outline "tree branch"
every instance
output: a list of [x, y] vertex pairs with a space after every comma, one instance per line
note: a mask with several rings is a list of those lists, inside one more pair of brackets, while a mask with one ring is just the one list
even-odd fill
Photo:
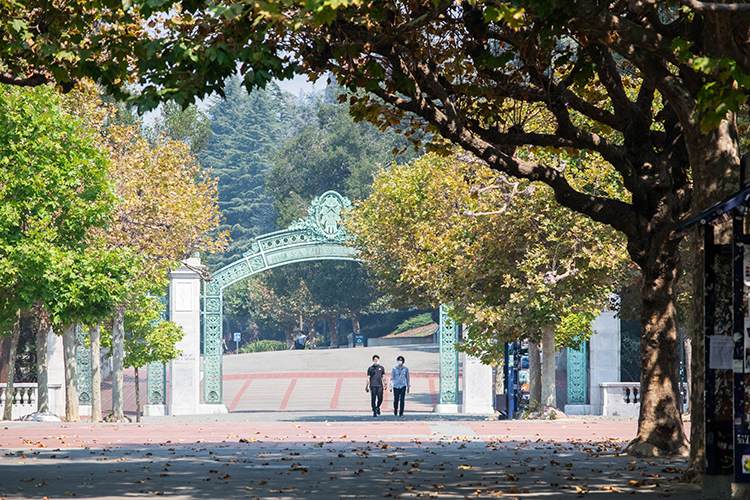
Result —
[[[623, 118], [625, 122], [632, 123], [634, 118], [639, 117], [640, 111], [627, 96], [619, 71], [610, 51], [605, 49], [598, 44], [590, 44], [588, 48], [592, 56], [600, 61], [598, 75], [599, 79], [606, 89], [609, 97], [615, 110], [615, 115]], [[624, 128], [627, 129], [627, 124], [623, 123]]]
[[[696, 0], [678, 0], [679, 2], [695, 11], [702, 12], [722, 12], [726, 13], [739, 12], [745, 12], [750, 11], [750, 4], [746, 3], [723, 3], [703, 2]], [[648, 0], [648, 3], [655, 2], [654, 0]]]
[[35, 73], [26, 78], [19, 78], [16, 76], [4, 72], [0, 74], [0, 83], [17, 86], [28, 87], [33, 87], [46, 84], [50, 81], [48, 76], [40, 73]]
[[455, 122], [433, 104], [424, 99], [417, 100], [408, 100], [379, 88], [373, 92], [387, 103], [404, 111], [415, 113], [439, 129], [441, 135], [466, 149], [485, 161], [493, 169], [518, 178], [543, 182], [553, 189], [557, 201], [562, 205], [590, 217], [594, 220], [611, 226], [627, 235], [634, 236], [638, 234], [638, 217], [633, 206], [619, 200], [582, 193], [571, 187], [560, 170], [540, 163], [513, 158], [502, 152], [498, 147], [468, 130], [461, 123]]

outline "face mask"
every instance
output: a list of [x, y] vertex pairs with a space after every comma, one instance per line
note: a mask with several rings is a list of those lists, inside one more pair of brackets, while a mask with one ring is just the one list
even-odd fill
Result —
[[375, 360], [374, 362], [373, 360], [373, 365], [375, 366], [379, 365], [379, 361]]
[[398, 365], [401, 366], [403, 365], [403, 361], [398, 361]]

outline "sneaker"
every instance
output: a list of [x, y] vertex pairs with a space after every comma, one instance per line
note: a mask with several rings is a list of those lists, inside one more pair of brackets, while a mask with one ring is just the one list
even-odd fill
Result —
[[394, 410], [394, 416], [398, 416], [398, 414], [396, 410]]
[[373, 411], [373, 417], [377, 417], [378, 416], [378, 412], [377, 411]]
[[380, 415], [381, 414], [381, 410], [379, 406], [377, 409], [377, 415]]

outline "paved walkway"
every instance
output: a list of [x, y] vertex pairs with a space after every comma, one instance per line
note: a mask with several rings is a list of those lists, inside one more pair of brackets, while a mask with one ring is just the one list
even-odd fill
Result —
[[[639, 499], [697, 500], [702, 497], [698, 488], [676, 482], [686, 464], [684, 459], [633, 459], [618, 453], [636, 433], [636, 422], [593, 418], [558, 421], [500, 421], [491, 416], [438, 415], [431, 412], [437, 379], [437, 347], [377, 348], [388, 369], [398, 354], [403, 354], [415, 375], [405, 418], [386, 413], [375, 419], [369, 412], [369, 399], [364, 392], [364, 372], [375, 349], [350, 349], [226, 356], [224, 362], [224, 402], [234, 410], [230, 414], [143, 418], [143, 423], [74, 423], [0, 422], [0, 499], [139, 499], [165, 496], [174, 499], [304, 499], [321, 500], [363, 498], [419, 499], [426, 498], [451, 499], [499, 498], [512, 499], [622, 498], [625, 493], [637, 494]], [[134, 409], [133, 390], [125, 408]]]
[[686, 463], [681, 459], [633, 459], [618, 453], [635, 431], [633, 422], [573, 421], [546, 422], [485, 420], [480, 418], [415, 415], [403, 420], [356, 415], [321, 416], [314, 421], [294, 420], [261, 422], [231, 421], [228, 414], [190, 423], [191, 418], [167, 418], [160, 423], [124, 424], [64, 424], [9, 422], [0, 431], [0, 443], [4, 452], [0, 462], [0, 499], [62, 499], [71, 497], [106, 499], [148, 498], [162, 496], [177, 499], [241, 498], [260, 499], [438, 498], [451, 499], [481, 498], [560, 499], [590, 496], [597, 498], [621, 498], [624, 493], [637, 493], [639, 500], [671, 497], [680, 500], [696, 500], [702, 497], [698, 488], [676, 482]]
[[[366, 370], [374, 353], [379, 355], [389, 375], [397, 355], [404, 355], [410, 368], [412, 388], [407, 400], [409, 411], [430, 412], [438, 402], [439, 386], [438, 345], [416, 345], [374, 348], [305, 350], [229, 355], [223, 356], [223, 401], [230, 411], [246, 413], [276, 411], [311, 412], [370, 412], [369, 395], [364, 392]], [[135, 414], [135, 391], [133, 369], [125, 371], [124, 384], [124, 405], [126, 415], [133, 418]], [[102, 384], [102, 408], [105, 415], [111, 410], [111, 377]], [[146, 401], [146, 369], [141, 369], [140, 374], [142, 408]], [[392, 395], [386, 392], [382, 409], [391, 411]]]

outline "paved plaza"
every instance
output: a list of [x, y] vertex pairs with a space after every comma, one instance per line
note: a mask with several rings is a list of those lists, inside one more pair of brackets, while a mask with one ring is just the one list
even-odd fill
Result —
[[[308, 413], [349, 412], [370, 412], [369, 396], [365, 392], [365, 373], [373, 355], [378, 354], [389, 375], [398, 355], [404, 355], [411, 374], [412, 389], [407, 398], [408, 411], [431, 412], [438, 399], [439, 388], [438, 345], [415, 345], [371, 348], [283, 351], [247, 354], [223, 356], [223, 402], [231, 412], [254, 413], [281, 411]], [[126, 370], [124, 387], [126, 415], [133, 418], [135, 414], [135, 392], [133, 370]], [[111, 378], [103, 383], [102, 406], [105, 416], [111, 409]], [[142, 408], [146, 401], [146, 370], [142, 369], [140, 373]], [[392, 406], [392, 394], [384, 393], [383, 409]]]
[[679, 500], [701, 499], [699, 488], [676, 482], [686, 464], [684, 459], [633, 459], [618, 453], [635, 434], [635, 421], [594, 418], [547, 421], [501, 421], [492, 416], [437, 415], [431, 412], [433, 397], [430, 381], [437, 383], [437, 351], [433, 346], [377, 349], [386, 362], [402, 353], [415, 375], [405, 418], [396, 418], [384, 408], [383, 415], [374, 419], [369, 411], [363, 373], [374, 350], [369, 348], [225, 356], [225, 403], [234, 410], [226, 415], [147, 417], [140, 423], [92, 423], [0, 422], [0, 499], [54, 499], [77, 498], [122, 499], [165, 497], [176, 499], [276, 499], [431, 498], [446, 499], [501, 498], [512, 499], [619, 498], [631, 493], [645, 499], [670, 497]]

